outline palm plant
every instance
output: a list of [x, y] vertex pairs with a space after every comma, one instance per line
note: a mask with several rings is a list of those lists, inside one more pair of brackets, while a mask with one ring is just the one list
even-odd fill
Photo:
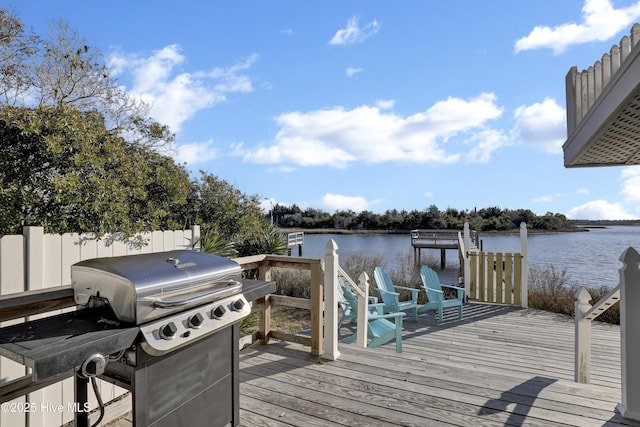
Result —
[[237, 242], [236, 246], [239, 256], [245, 256], [261, 254], [270, 254], [283, 255], [287, 253], [288, 249], [287, 242], [284, 236], [273, 224], [265, 223], [260, 232], [255, 234], [249, 235]]
[[238, 252], [235, 248], [234, 243], [224, 238], [213, 230], [208, 230], [200, 236], [200, 238], [194, 243], [194, 247], [199, 244], [202, 252], [210, 253], [229, 258], [237, 256]]

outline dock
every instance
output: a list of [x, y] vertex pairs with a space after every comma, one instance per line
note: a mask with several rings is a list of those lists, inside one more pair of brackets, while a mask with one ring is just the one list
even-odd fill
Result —
[[592, 333], [592, 369], [591, 384], [574, 383], [574, 318], [538, 310], [485, 304], [465, 304], [465, 318], [459, 322], [451, 312], [439, 326], [429, 313], [421, 315], [418, 322], [404, 321], [403, 353], [396, 353], [393, 341], [375, 349], [362, 348], [352, 344], [340, 344], [340, 358], [334, 361], [325, 361], [310, 355], [306, 347], [279, 341], [243, 350], [240, 357], [241, 372], [240, 387], [241, 425], [248, 426], [524, 426], [640, 426], [640, 422], [623, 419], [614, 409], [621, 399], [620, 380], [620, 326], [594, 322]]
[[[410, 232], [411, 238], [411, 244], [414, 250], [414, 261], [419, 265], [421, 261], [421, 249], [439, 249], [440, 253], [441, 267], [444, 268], [446, 263], [446, 250], [460, 250], [459, 234], [463, 230], [435, 229], [415, 229]], [[477, 232], [471, 229], [471, 236], [472, 244], [477, 245]]]

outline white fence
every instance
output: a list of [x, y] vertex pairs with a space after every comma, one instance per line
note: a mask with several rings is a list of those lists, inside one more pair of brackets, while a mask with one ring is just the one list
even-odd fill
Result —
[[[99, 257], [108, 257], [142, 253], [148, 253], [191, 248], [200, 237], [199, 225], [189, 230], [177, 231], [156, 231], [138, 235], [147, 245], [137, 246], [130, 242], [120, 241], [109, 235], [105, 236], [98, 240], [95, 233], [72, 233], [61, 235], [44, 234], [42, 227], [25, 227], [23, 235], [7, 235], [0, 237], [0, 296], [9, 294], [70, 284], [70, 266], [78, 261]], [[3, 405], [3, 409], [0, 413], [0, 427], [41, 427], [58, 426], [74, 420], [74, 413], [67, 410], [69, 403], [74, 401], [74, 380], [70, 378]], [[0, 385], [24, 376], [29, 373], [24, 366], [0, 356]], [[105, 382], [100, 382], [100, 388], [103, 400], [107, 403], [127, 391]], [[92, 409], [97, 407], [97, 401], [89, 400]], [[0, 323], [3, 327], [18, 321]]]

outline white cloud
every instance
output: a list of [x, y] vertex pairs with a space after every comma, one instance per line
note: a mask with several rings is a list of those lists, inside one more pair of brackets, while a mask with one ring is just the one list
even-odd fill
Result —
[[393, 108], [395, 104], [395, 100], [377, 100], [375, 104], [379, 109], [383, 110], [387, 110]]
[[[262, 212], [267, 213], [269, 213], [276, 204], [278, 204], [278, 203], [275, 198], [267, 198], [269, 199], [264, 199], [260, 201], [259, 206]], [[284, 205], [281, 202], [280, 205]]]
[[251, 79], [244, 73], [258, 58], [254, 55], [227, 68], [217, 67], [207, 71], [181, 72], [180, 68], [187, 60], [180, 52], [180, 46], [173, 44], [154, 52], [149, 58], [136, 55], [125, 55], [118, 53], [111, 56], [110, 63], [116, 72], [130, 74], [132, 83], [128, 91], [151, 105], [150, 115], [159, 122], [167, 125], [175, 132], [179, 132], [183, 123], [191, 118], [199, 111], [226, 100], [226, 94], [236, 92], [249, 92], [253, 90]]
[[620, 174], [620, 178], [622, 181], [622, 188], [620, 192], [620, 195], [624, 201], [631, 203], [640, 203], [640, 169], [636, 167], [627, 167], [622, 169]]
[[240, 73], [251, 67], [258, 57], [256, 53], [246, 58], [227, 68], [216, 67], [209, 71], [198, 71], [194, 73], [194, 77], [211, 79], [217, 83], [213, 86], [217, 92], [252, 92], [252, 83], [248, 76]]
[[[316, 166], [325, 165], [342, 168], [353, 162], [378, 163], [392, 161], [419, 163], [454, 163], [462, 157], [461, 153], [449, 153], [443, 148], [451, 138], [460, 134], [478, 133], [474, 140], [482, 153], [477, 155], [478, 159], [486, 160], [486, 153], [496, 148], [496, 135], [483, 133], [486, 122], [500, 116], [503, 110], [497, 106], [494, 94], [483, 94], [471, 99], [450, 98], [437, 103], [426, 111], [403, 117], [372, 106], [363, 106], [348, 110], [340, 107], [324, 110], [285, 113], [275, 118], [280, 128], [272, 144], [247, 149], [236, 145], [234, 154], [243, 156], [246, 161], [257, 163], [285, 163], [303, 166]], [[483, 135], [493, 139], [482, 140]], [[391, 105], [383, 102], [384, 107]], [[464, 151], [470, 150], [464, 146]]]
[[345, 72], [346, 76], [351, 77], [358, 73], [362, 72], [363, 70], [360, 68], [348, 67]]
[[492, 153], [498, 149], [509, 144], [508, 140], [502, 132], [495, 130], [483, 130], [474, 134], [466, 143], [473, 143], [473, 146], [466, 155], [467, 160], [473, 163], [487, 163], [491, 158]]
[[200, 143], [195, 143], [181, 144], [176, 147], [177, 155], [176, 153], [175, 160], [179, 163], [193, 164], [202, 163], [212, 160], [218, 156], [219, 152], [214, 146], [213, 140]]
[[604, 41], [613, 37], [628, 26], [640, 16], [640, 2], [637, 2], [626, 8], [615, 9], [610, 0], [585, 0], [582, 10], [582, 24], [567, 23], [552, 27], [547, 26], [536, 26], [529, 35], [516, 41], [515, 46], [515, 52], [541, 48], [551, 48], [556, 55], [564, 52], [568, 46], [596, 41]]
[[532, 199], [532, 203], [547, 203], [553, 200], [553, 197], [549, 195], [545, 195], [537, 198]]
[[360, 212], [369, 208], [370, 204], [364, 197], [358, 196], [347, 196], [336, 194], [327, 193], [323, 198], [322, 203], [323, 207], [329, 212], [334, 212], [340, 210], [351, 210], [355, 212]]
[[611, 203], [604, 200], [594, 200], [570, 209], [566, 216], [571, 219], [609, 220], [635, 219], [636, 217], [628, 213], [620, 203]]
[[544, 195], [533, 199], [531, 203], [547, 203], [552, 201], [562, 196], [559, 192], [554, 194]]
[[564, 108], [558, 105], [554, 99], [549, 98], [545, 98], [542, 103], [535, 103], [531, 105], [518, 107], [514, 114], [516, 122], [512, 132], [512, 140], [517, 143], [534, 146], [553, 154], [558, 154], [562, 153], [562, 146], [566, 138], [566, 114]]
[[[614, 203], [603, 200], [599, 200], [591, 201], [570, 210], [567, 215], [569, 218], [578, 219], [636, 219], [640, 217], [636, 214], [629, 213], [631, 210], [640, 211], [640, 168], [633, 166], [621, 168], [620, 177], [620, 181], [621, 185], [619, 193], [620, 201]], [[586, 188], [582, 188], [577, 191], [581, 194], [587, 194], [590, 192]]]
[[361, 28], [358, 26], [358, 18], [354, 17], [349, 19], [345, 28], [338, 30], [329, 42], [330, 45], [340, 45], [344, 46], [359, 43], [376, 34], [379, 29], [379, 23], [375, 20], [367, 24]]
[[581, 194], [588, 195], [590, 191], [588, 190], [590, 189], [584, 188], [579, 188], [577, 191], [578, 194]]

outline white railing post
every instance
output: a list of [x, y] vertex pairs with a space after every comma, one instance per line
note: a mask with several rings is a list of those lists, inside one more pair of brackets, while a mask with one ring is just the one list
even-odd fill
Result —
[[592, 307], [590, 303], [591, 296], [585, 287], [581, 287], [576, 295], [575, 308], [575, 344], [574, 367], [574, 381], [581, 383], [590, 383], [591, 354], [591, 319], [585, 319], [585, 315]]
[[465, 300], [468, 300], [470, 295], [471, 274], [470, 259], [469, 253], [471, 246], [470, 226], [468, 222], [465, 222], [463, 229], [463, 240], [464, 244], [463, 263], [464, 289], [465, 287]]
[[368, 330], [368, 315], [369, 279], [367, 272], [362, 272], [359, 277], [359, 287], [363, 293], [358, 300], [357, 334], [357, 345], [363, 347], [367, 347], [367, 342], [368, 338], [367, 334]]
[[325, 246], [326, 254], [324, 258], [325, 269], [324, 276], [324, 296], [325, 300], [324, 307], [324, 351], [322, 354], [322, 359], [335, 360], [341, 355], [338, 349], [338, 284], [338, 273], [339, 257], [337, 253], [338, 246], [332, 238]]
[[529, 271], [528, 264], [528, 256], [527, 233], [527, 227], [525, 222], [520, 223], [520, 241], [522, 261], [521, 276], [521, 308], [528, 308], [528, 275]]
[[624, 263], [620, 271], [620, 320], [621, 342], [621, 379], [622, 403], [618, 404], [617, 409], [623, 417], [640, 421], [640, 375], [638, 375], [640, 368], [640, 311], [638, 307], [640, 303], [640, 255], [634, 248], [628, 248], [619, 259]]

